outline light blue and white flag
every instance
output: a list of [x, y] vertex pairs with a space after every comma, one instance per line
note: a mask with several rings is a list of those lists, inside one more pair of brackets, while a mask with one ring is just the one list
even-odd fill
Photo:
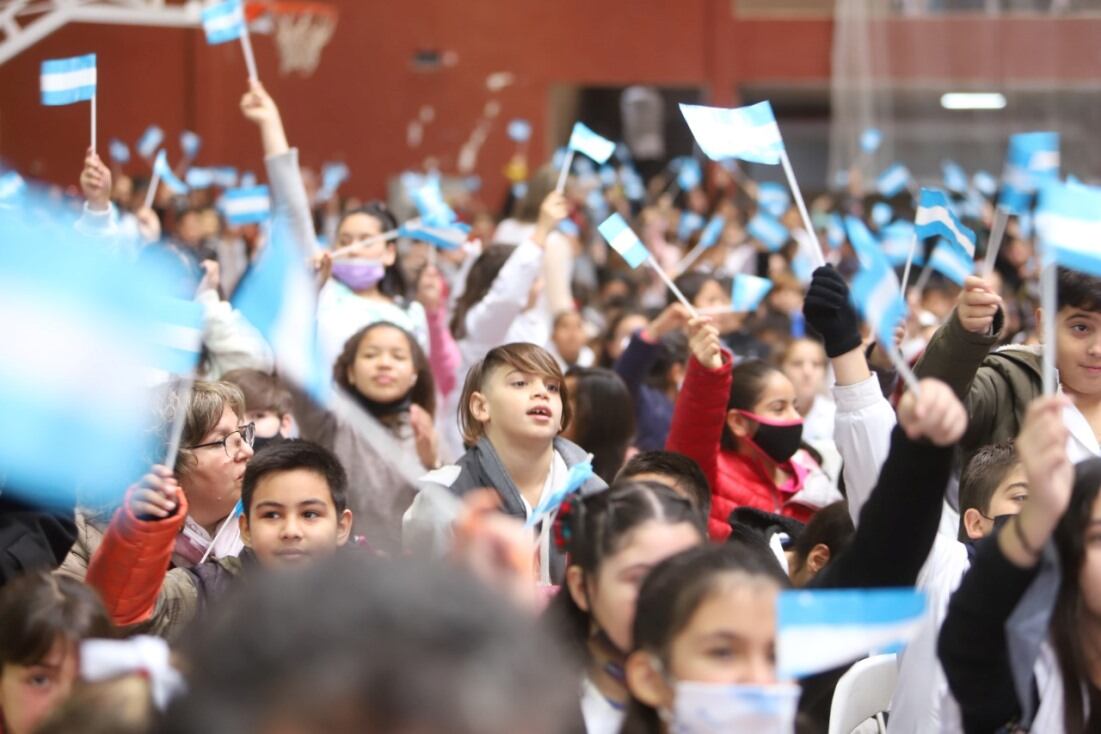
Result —
[[629, 165], [624, 165], [620, 170], [620, 178], [623, 188], [624, 195], [631, 201], [642, 201], [646, 196], [645, 186], [641, 177], [633, 167]]
[[517, 118], [510, 121], [507, 126], [507, 134], [510, 139], [516, 142], [525, 142], [530, 139], [532, 128], [530, 122], [524, 119]]
[[918, 236], [923, 239], [934, 236], [944, 237], [953, 243], [973, 261], [975, 249], [975, 233], [961, 223], [952, 209], [947, 195], [934, 189], [922, 188], [920, 193], [919, 204], [915, 217], [915, 225]]
[[860, 147], [863, 152], [869, 154], [875, 153], [880, 147], [882, 140], [882, 135], [881, 131], [875, 128], [868, 128], [863, 130], [860, 136]]
[[941, 162], [941, 166], [944, 185], [950, 191], [961, 194], [965, 193], [969, 187], [969, 181], [966, 173], [962, 167], [954, 161], [947, 159]]
[[172, 375], [184, 376], [192, 374], [198, 365], [202, 354], [204, 319], [203, 307], [196, 301], [168, 296], [154, 301], [150, 315], [160, 323], [151, 344], [155, 353], [153, 366], [155, 377], [160, 381]]
[[92, 100], [96, 93], [97, 83], [96, 54], [89, 54], [84, 56], [42, 61], [40, 81], [41, 89], [41, 101], [43, 105], [66, 105], [82, 101]]
[[[861, 254], [862, 267], [852, 282], [850, 289], [850, 300], [866, 321], [881, 344], [894, 344], [894, 328], [906, 318], [907, 308], [897, 277], [886, 257], [873, 241], [872, 249]], [[853, 235], [859, 228], [849, 225], [850, 242], [857, 243]]]
[[746, 230], [749, 235], [760, 242], [771, 252], [775, 252], [782, 248], [790, 239], [790, 234], [787, 228], [777, 220], [764, 211], [758, 211], [756, 215], [749, 221]]
[[200, 137], [196, 132], [185, 130], [180, 133], [180, 143], [181, 149], [185, 156], [190, 159], [194, 159], [197, 155], [201, 147], [202, 142]]
[[986, 197], [993, 197], [997, 192], [998, 184], [997, 180], [993, 175], [986, 171], [977, 171], [972, 177], [972, 184], [975, 189]]
[[883, 196], [889, 199], [894, 197], [907, 190], [912, 180], [911, 173], [905, 165], [896, 162], [879, 175], [876, 182], [877, 191]]
[[861, 264], [861, 268], [867, 268], [872, 266], [879, 255], [879, 249], [875, 238], [863, 221], [853, 216], [845, 216], [844, 221], [847, 238]]
[[844, 224], [840, 214], [834, 213], [829, 216], [826, 228], [827, 242], [831, 249], [836, 250], [840, 248], [844, 243], [846, 238]]
[[90, 504], [119, 502], [126, 487], [146, 472], [157, 449], [153, 418], [160, 402], [148, 384], [149, 371], [158, 364], [155, 339], [164, 327], [156, 306], [178, 284], [162, 279], [142, 263], [115, 256], [94, 238], [84, 239], [69, 226], [67, 214], [45, 199], [34, 204], [35, 216], [27, 217], [28, 208], [0, 208], [0, 307], [0, 445], [0, 476], [4, 477], [4, 491], [40, 506], [73, 508], [76, 487]]
[[929, 260], [929, 265], [935, 270], [962, 287], [966, 277], [974, 273], [974, 261], [956, 245], [947, 239], [942, 238], [937, 241]]
[[1101, 249], [1098, 245], [1101, 240], [1101, 189], [1053, 181], [1048, 183], [1041, 189], [1035, 218], [1035, 229], [1045, 255], [1045, 262], [1053, 259], [1058, 265], [1101, 278]]
[[257, 185], [257, 178], [255, 173], [251, 171], [243, 171], [240, 176], [240, 187], [253, 187]]
[[704, 218], [699, 214], [690, 210], [686, 210], [681, 213], [678, 224], [677, 237], [680, 242], [687, 242], [693, 234], [701, 228], [704, 224]]
[[758, 185], [758, 192], [757, 199], [758, 205], [775, 218], [779, 218], [785, 214], [791, 205], [791, 196], [787, 186], [781, 183], [773, 182], [763, 182]]
[[698, 242], [698, 246], [704, 249], [708, 249], [714, 246], [719, 240], [725, 228], [726, 223], [725, 218], [717, 214], [712, 216], [701, 234]]
[[586, 204], [594, 221], [600, 221], [606, 218], [608, 214], [608, 205], [603, 194], [600, 189], [592, 189], [586, 197]]
[[[884, 228], [881, 234], [881, 245], [883, 253], [893, 267], [899, 267], [904, 266], [909, 256], [910, 248], [914, 244], [915, 230], [913, 225], [904, 221], [894, 221]], [[920, 242], [915, 245], [913, 262], [920, 267], [924, 264], [924, 253]]]
[[877, 228], [881, 229], [889, 223], [893, 216], [893, 210], [891, 206], [885, 202], [878, 202], [871, 208], [871, 218], [873, 223]]
[[118, 139], [111, 139], [108, 148], [110, 158], [117, 163], [122, 164], [129, 162], [130, 158], [130, 153], [129, 146], [124, 142]]
[[600, 164], [605, 163], [615, 151], [616, 147], [615, 143], [602, 137], [580, 122], [575, 122], [569, 141], [568, 147], [587, 156]]
[[245, 24], [245, 18], [241, 0], [224, 0], [203, 8], [201, 15], [202, 24], [208, 44], [218, 44], [236, 40], [246, 31]]
[[340, 187], [350, 176], [350, 171], [347, 165], [342, 162], [331, 162], [323, 164], [321, 173], [322, 183], [317, 195], [318, 201], [326, 201], [332, 198]]
[[446, 228], [455, 224], [458, 220], [458, 216], [444, 200], [438, 178], [433, 177], [426, 180], [424, 184], [411, 193], [411, 197], [420, 218], [420, 223], [427, 227], [440, 228]]
[[599, 232], [615, 251], [619, 253], [633, 270], [650, 258], [650, 253], [620, 214], [614, 213], [597, 227]]
[[677, 181], [680, 188], [685, 191], [689, 191], [700, 186], [702, 182], [702, 171], [699, 163], [695, 158], [687, 157], [682, 160], [677, 173]]
[[156, 153], [164, 139], [164, 132], [158, 125], [150, 125], [144, 132], [136, 144], [136, 149], [138, 154], [147, 159], [152, 159]]
[[271, 214], [271, 203], [269, 189], [265, 184], [260, 186], [243, 187], [227, 190], [223, 195], [220, 201], [220, 208], [227, 222], [232, 226], [239, 226], [268, 220]]
[[1047, 182], [1058, 178], [1060, 165], [1059, 134], [1054, 132], [1029, 132], [1010, 136], [1008, 153], [1002, 180], [1002, 189], [998, 201], [998, 205], [1014, 214], [1028, 209], [1032, 195]]
[[871, 654], [897, 651], [913, 637], [926, 615], [926, 599], [922, 592], [909, 588], [885, 589], [792, 590], [781, 592], [777, 604], [777, 672], [780, 679], [800, 678], [835, 668]]
[[20, 174], [14, 171], [8, 171], [0, 174], [0, 203], [7, 204], [12, 204], [20, 199], [26, 191], [26, 183]]
[[468, 224], [457, 222], [443, 226], [426, 224], [423, 220], [412, 220], [398, 227], [398, 236], [428, 243], [445, 250], [455, 250], [462, 246], [469, 237], [470, 228]]
[[618, 175], [615, 168], [610, 165], [602, 165], [598, 172], [599, 178], [602, 186], [607, 187], [614, 186], [618, 181]]
[[188, 185], [183, 181], [178, 178], [168, 163], [166, 153], [162, 148], [158, 153], [155, 159], [153, 168], [155, 173], [166, 186], [174, 193], [180, 195], [188, 193], [189, 189]]
[[296, 245], [286, 227], [277, 221], [268, 244], [243, 278], [232, 299], [233, 304], [260, 333], [272, 347], [280, 374], [299, 386], [320, 405], [326, 405], [330, 394], [331, 366], [325, 363], [317, 337], [316, 292], [313, 273], [301, 248]]
[[697, 143], [706, 155], [713, 160], [738, 159], [759, 163], [775, 165], [779, 164], [784, 147], [779, 128], [769, 101], [764, 101], [754, 105], [738, 108], [721, 108], [681, 104], [680, 109]]
[[747, 313], [755, 311], [765, 296], [769, 293], [773, 286], [772, 281], [766, 278], [745, 274], [737, 274], [733, 281], [731, 298], [732, 302], [731, 310], [736, 313]]
[[586, 179], [591, 179], [595, 174], [595, 168], [593, 163], [590, 159], [582, 157], [582, 158], [575, 159], [573, 166], [579, 178]]
[[587, 460], [570, 467], [566, 480], [562, 487], [553, 490], [541, 500], [533, 510], [525, 523], [525, 528], [531, 528], [558, 510], [563, 501], [572, 494], [580, 490], [584, 483], [594, 476], [594, 470], [592, 464], [592, 455], [590, 454]]
[[237, 186], [238, 178], [236, 167], [222, 166], [212, 168], [213, 180], [214, 185], [224, 188], [232, 188]]
[[190, 188], [200, 190], [209, 188], [215, 184], [215, 169], [198, 167], [190, 167], [185, 174], [185, 181]]

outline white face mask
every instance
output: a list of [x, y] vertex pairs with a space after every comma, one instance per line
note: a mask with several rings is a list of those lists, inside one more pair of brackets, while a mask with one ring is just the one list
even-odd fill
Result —
[[660, 713], [672, 734], [726, 734], [732, 732], [752, 732], [756, 734], [793, 734], [800, 691], [799, 685], [789, 683], [766, 685], [732, 685], [678, 681], [674, 687], [675, 695], [672, 713], [665, 709]]

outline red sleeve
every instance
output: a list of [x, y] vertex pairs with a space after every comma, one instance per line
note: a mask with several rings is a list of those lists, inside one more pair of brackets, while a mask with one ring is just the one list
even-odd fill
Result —
[[670, 429], [666, 442], [666, 450], [680, 453], [695, 460], [704, 472], [714, 496], [717, 480], [717, 465], [732, 380], [732, 354], [723, 349], [723, 366], [716, 369], [709, 369], [700, 364], [694, 356], [689, 356], [684, 383], [676, 401]]
[[98, 591], [114, 623], [119, 626], [128, 626], [144, 621], [152, 615], [158, 595], [169, 567], [177, 536], [184, 523], [189, 508], [183, 490], [179, 491], [180, 504], [175, 514], [163, 520], [146, 521], [135, 516], [130, 508], [131, 490], [127, 492], [122, 508], [117, 510], [101, 543], [95, 552], [89, 565], [86, 582]]

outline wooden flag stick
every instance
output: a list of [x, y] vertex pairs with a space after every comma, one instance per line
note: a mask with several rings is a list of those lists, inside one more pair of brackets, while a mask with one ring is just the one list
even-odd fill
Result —
[[567, 152], [556, 185], [556, 190], [559, 194], [564, 192], [566, 182], [571, 168], [574, 155], [574, 151], [571, 147]]

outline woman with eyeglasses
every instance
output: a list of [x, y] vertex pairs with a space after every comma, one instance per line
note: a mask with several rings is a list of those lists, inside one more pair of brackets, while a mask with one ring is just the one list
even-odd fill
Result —
[[[177, 482], [185, 491], [189, 500], [188, 515], [176, 542], [172, 560], [174, 566], [189, 567], [197, 565], [209, 549], [215, 558], [238, 555], [243, 547], [236, 522], [229, 522], [222, 534], [217, 532], [232, 514], [239, 497], [246, 465], [253, 455], [254, 425], [242, 423], [245, 410], [244, 398], [239, 388], [230, 383], [194, 381], [186, 411], [179, 452], [173, 469], [158, 465], [152, 467], [150, 474], [162, 481]], [[80, 580], [85, 578], [89, 561], [102, 540], [113, 508], [81, 508], [77, 513], [78, 537], [58, 572]], [[172, 416], [167, 414], [166, 423], [171, 426]]]

